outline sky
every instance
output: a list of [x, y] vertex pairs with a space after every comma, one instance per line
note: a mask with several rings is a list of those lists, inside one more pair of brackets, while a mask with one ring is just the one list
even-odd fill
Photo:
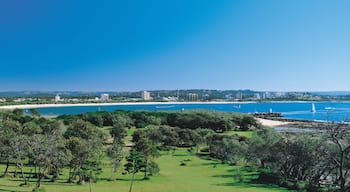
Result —
[[20, 91], [24, 90], [49, 91], [121, 91], [187, 89], [249, 89], [263, 91], [350, 91], [350, 0], [344, 0], [202, 0], [94, 0], [30, 0], [0, 0], [0, 91]]

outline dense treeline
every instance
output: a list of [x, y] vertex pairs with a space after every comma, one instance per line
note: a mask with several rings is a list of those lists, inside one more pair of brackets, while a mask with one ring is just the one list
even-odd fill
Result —
[[326, 132], [321, 133], [288, 135], [283, 137], [278, 133], [270, 129], [262, 129], [257, 131], [249, 141], [246, 157], [249, 161], [259, 163], [260, 168], [267, 168], [275, 174], [274, 181], [281, 185], [290, 187], [294, 189], [306, 189], [309, 191], [321, 191], [327, 188], [327, 191], [350, 191], [350, 137], [349, 126], [346, 124], [329, 124], [327, 128]]
[[113, 119], [118, 118], [123, 118], [127, 123], [127, 127], [132, 127], [143, 128], [149, 125], [167, 125], [173, 127], [186, 128], [190, 129], [205, 128], [211, 129], [218, 132], [222, 132], [236, 129], [247, 130], [251, 127], [256, 127], [257, 124], [253, 116], [235, 113], [229, 113], [214, 111], [197, 110], [180, 112], [160, 112], [138, 111], [126, 111], [118, 110], [114, 112], [104, 112], [106, 111], [88, 113], [79, 115], [62, 115], [57, 118], [61, 119], [67, 124], [77, 119], [83, 119], [99, 127], [106, 126], [113, 126]]
[[[102, 162], [105, 157], [109, 159], [111, 170], [110, 181], [116, 180], [118, 172], [131, 175], [130, 192], [136, 175], [142, 173], [144, 180], [157, 173], [161, 170], [155, 159], [160, 156], [160, 151], [171, 153], [179, 147], [186, 147], [195, 154], [232, 165], [242, 163], [250, 169], [257, 168], [262, 172], [258, 181], [273, 183], [293, 189], [313, 191], [350, 191], [350, 133], [347, 124], [329, 124], [325, 132], [317, 132], [305, 134], [280, 134], [269, 128], [262, 128], [253, 117], [247, 115], [209, 111], [163, 112], [131, 111], [97, 112], [78, 115], [64, 115], [57, 118], [44, 118], [34, 109], [31, 116], [25, 115], [22, 110], [0, 113], [0, 162], [4, 165], [3, 176], [11, 175], [22, 179], [24, 185], [28, 184], [29, 178], [36, 179], [36, 184], [34, 190], [40, 190], [42, 179], [55, 182], [58, 178], [81, 184], [87, 182], [91, 185], [98, 177], [102, 170]], [[254, 130], [253, 136], [249, 138], [226, 132], [232, 130], [249, 130]], [[127, 130], [130, 128], [136, 129], [132, 136], [131, 144], [126, 145]], [[67, 178], [60, 178], [63, 171], [68, 171]], [[10, 165], [14, 168], [15, 172], [9, 172]], [[100, 128], [107, 125], [108, 130]], [[186, 162], [180, 164], [185, 166]]]

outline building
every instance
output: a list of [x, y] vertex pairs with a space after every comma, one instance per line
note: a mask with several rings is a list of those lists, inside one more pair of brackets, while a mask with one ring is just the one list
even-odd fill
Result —
[[189, 93], [188, 96], [188, 101], [197, 101], [198, 99], [198, 94], [193, 93]]
[[100, 100], [104, 102], [109, 101], [109, 94], [101, 94], [100, 96]]
[[151, 100], [150, 92], [146, 91], [142, 91], [141, 94], [141, 95], [142, 100], [149, 101], [147, 100]]
[[60, 95], [56, 94], [58, 95], [56, 95], [54, 100], [56, 101], [54, 102], [57, 102], [61, 101]]
[[238, 91], [236, 94], [236, 99], [241, 100], [243, 99], [243, 92], [242, 91]]
[[261, 98], [260, 94], [259, 93], [255, 93], [254, 96], [255, 101], [256, 100], [260, 100]]

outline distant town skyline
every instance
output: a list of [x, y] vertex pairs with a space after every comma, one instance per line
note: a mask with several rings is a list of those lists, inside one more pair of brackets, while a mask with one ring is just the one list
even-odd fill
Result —
[[200, 0], [156, 1], [66, 1], [49, 1], [39, 0], [27, 1], [13, 0], [0, 2], [0, 91], [124, 91], [194, 89], [207, 89], [228, 90], [249, 89], [259, 91], [350, 91], [350, 1], [344, 0], [287, 0], [283, 1], [275, 0], [261, 1], [257, 0], [237, 1], [228, 0], [218, 1]]

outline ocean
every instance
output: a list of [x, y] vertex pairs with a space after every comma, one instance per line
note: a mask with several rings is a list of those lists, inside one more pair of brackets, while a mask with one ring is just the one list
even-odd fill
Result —
[[195, 110], [201, 109], [208, 110], [214, 110], [226, 112], [252, 113], [257, 112], [280, 112], [285, 118], [324, 121], [332, 121], [339, 122], [346, 121], [346, 119], [350, 117], [350, 102], [314, 102], [316, 112], [312, 112], [312, 102], [253, 102], [251, 103], [181, 103], [171, 104], [167, 103], [155, 104], [139, 104], [99, 106], [74, 106], [38, 108], [37, 110], [43, 115], [47, 115], [54, 116], [66, 114], [79, 114], [88, 112], [99, 111], [129, 110], [165, 111], [172, 111]]

